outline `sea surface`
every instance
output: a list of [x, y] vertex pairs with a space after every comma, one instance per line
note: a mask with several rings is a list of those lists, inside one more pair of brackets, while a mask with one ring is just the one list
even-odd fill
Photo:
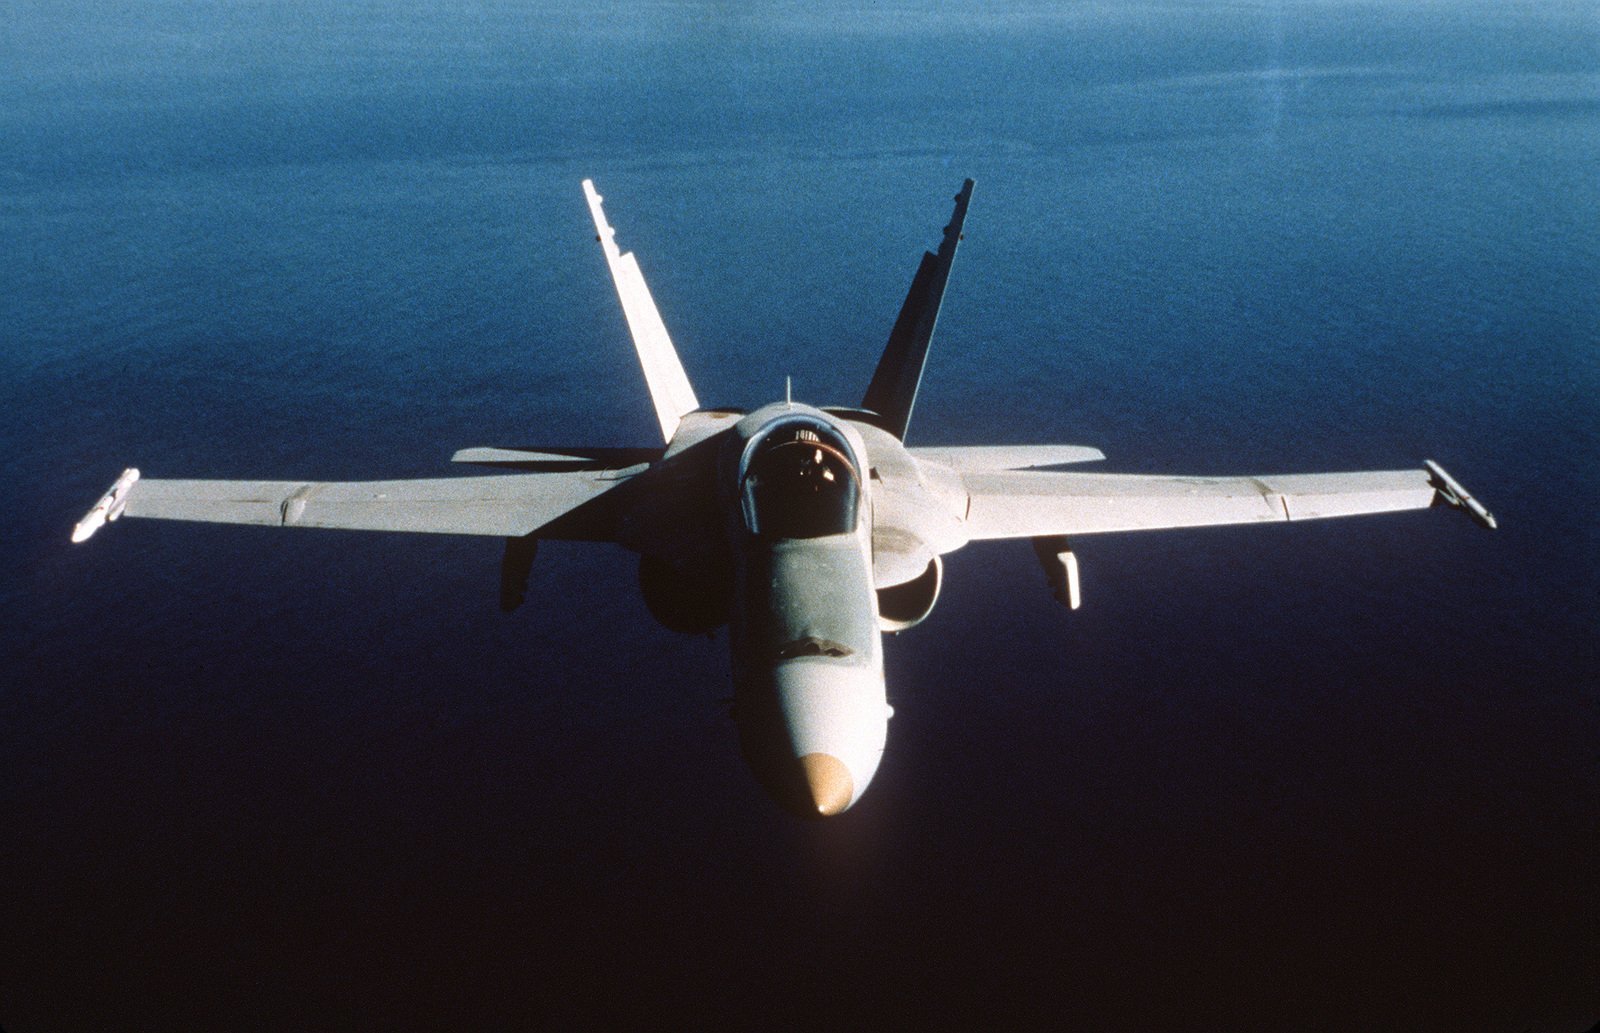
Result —
[[[908, 3], [864, 11], [849, 3], [19, 2], [0, 27], [0, 952], [0, 1025], [9, 1030], [714, 1028], [966, 1028], [1579, 1031], [1600, 1020], [1600, 12], [1591, 3]], [[680, 637], [653, 623], [636, 590], [636, 558], [611, 546], [545, 545], [523, 610], [498, 612], [498, 541], [124, 521], [73, 547], [70, 526], [128, 464], [156, 477], [355, 479], [451, 475], [450, 453], [470, 445], [652, 445], [655, 423], [578, 184], [589, 175], [642, 266], [702, 402], [755, 408], [783, 392], [823, 405], [858, 402], [923, 248], [934, 246], [964, 176], [978, 184], [908, 440], [920, 444], [1075, 443], [1103, 448], [1108, 471], [1214, 474], [1405, 468], [1435, 458], [1497, 513], [1496, 533], [1442, 510], [1346, 521], [1082, 539], [1083, 609], [1056, 606], [1026, 542], [974, 545], [948, 556], [943, 596], [928, 622], [889, 641], [890, 747], [869, 793], [839, 820], [799, 823], [766, 800], [736, 752], [725, 638]]]

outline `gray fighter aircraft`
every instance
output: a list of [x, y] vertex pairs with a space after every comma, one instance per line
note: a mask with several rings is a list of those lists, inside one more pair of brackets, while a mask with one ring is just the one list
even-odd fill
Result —
[[497, 469], [495, 475], [349, 483], [148, 479], [129, 468], [72, 531], [78, 543], [118, 516], [279, 526], [478, 535], [505, 538], [500, 605], [509, 612], [521, 603], [540, 538], [612, 542], [640, 554], [640, 586], [650, 612], [670, 629], [694, 634], [728, 625], [741, 750], [756, 777], [784, 808], [809, 817], [837, 815], [859, 800], [880, 765], [889, 720], [880, 635], [909, 629], [928, 617], [940, 593], [943, 555], [977, 539], [1030, 539], [1058, 600], [1075, 609], [1081, 601], [1072, 536], [1210, 525], [1303, 520], [1449, 505], [1492, 529], [1492, 515], [1432, 460], [1408, 470], [1232, 477], [1155, 476], [1049, 470], [1105, 458], [1098, 449], [1080, 446], [917, 447], [905, 445], [906, 432], [974, 184], [967, 180], [936, 252], [925, 253], [860, 406], [819, 408], [785, 399], [750, 411], [701, 408], [632, 253], [620, 252], [591, 181], [582, 184], [654, 404], [664, 446], [638, 449], [467, 448], [453, 460]]

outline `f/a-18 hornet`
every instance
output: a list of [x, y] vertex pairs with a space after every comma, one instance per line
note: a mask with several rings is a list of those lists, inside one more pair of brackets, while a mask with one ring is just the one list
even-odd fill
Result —
[[351, 483], [148, 479], [129, 468], [72, 531], [78, 543], [118, 516], [279, 526], [478, 535], [505, 538], [499, 602], [509, 612], [522, 602], [539, 539], [611, 542], [640, 554], [639, 581], [647, 607], [667, 628], [699, 634], [728, 625], [740, 749], [758, 780], [784, 808], [811, 817], [838, 815], [860, 799], [880, 765], [891, 711], [886, 695], [880, 635], [909, 629], [928, 617], [941, 591], [942, 556], [976, 539], [1030, 539], [1057, 599], [1076, 610], [1080, 601], [1078, 566], [1069, 542], [1074, 536], [1212, 525], [1304, 520], [1449, 505], [1492, 529], [1494, 517], [1434, 461], [1408, 470], [1232, 477], [1155, 476], [1051, 470], [1105, 458], [1098, 449], [1080, 446], [915, 447], [904, 440], [974, 184], [967, 180], [936, 252], [925, 253], [860, 406], [820, 408], [786, 399], [749, 411], [700, 407], [633, 254], [620, 251], [591, 181], [582, 185], [651, 395], [664, 446], [632, 449], [467, 447], [453, 461], [498, 469], [494, 475]]

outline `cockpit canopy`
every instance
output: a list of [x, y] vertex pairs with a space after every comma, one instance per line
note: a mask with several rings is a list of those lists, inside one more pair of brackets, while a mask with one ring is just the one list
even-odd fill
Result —
[[746, 447], [740, 470], [740, 495], [745, 526], [751, 533], [768, 538], [812, 538], [849, 533], [857, 527], [861, 488], [859, 472], [851, 458], [852, 451], [842, 435], [823, 421], [806, 415], [780, 421]]

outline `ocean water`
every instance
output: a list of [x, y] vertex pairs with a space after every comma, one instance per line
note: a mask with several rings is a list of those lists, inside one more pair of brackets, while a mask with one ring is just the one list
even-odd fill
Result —
[[[1600, 540], [1600, 13], [1583, 3], [996, 3], [957, 13], [919, 2], [870, 13], [845, 4], [173, 3], [14, 5], [0, 38], [0, 463], [7, 500], [0, 587], [0, 1022], [7, 1030], [871, 1026], [1582, 1030], [1600, 1019]], [[70, 547], [69, 527], [125, 465], [159, 476], [343, 479], [447, 475], [453, 450], [478, 444], [651, 444], [655, 424], [577, 184], [594, 176], [625, 248], [635, 249], [702, 401], [754, 408], [783, 391], [825, 405], [858, 401], [923, 247], [933, 246], [964, 176], [978, 185], [910, 435], [913, 443], [1080, 443], [1103, 448], [1111, 471], [1224, 474], [1445, 465], [1501, 518], [1492, 535], [1451, 513], [1083, 539], [1084, 609], [1057, 608], [1025, 543], [974, 545], [947, 558], [945, 592], [928, 622], [888, 642], [890, 752], [864, 801], [828, 824], [793, 822], [768, 802], [738, 760], [724, 640], [679, 637], [651, 622], [622, 550], [548, 543], [521, 612], [497, 612], [498, 542], [127, 522]]]

